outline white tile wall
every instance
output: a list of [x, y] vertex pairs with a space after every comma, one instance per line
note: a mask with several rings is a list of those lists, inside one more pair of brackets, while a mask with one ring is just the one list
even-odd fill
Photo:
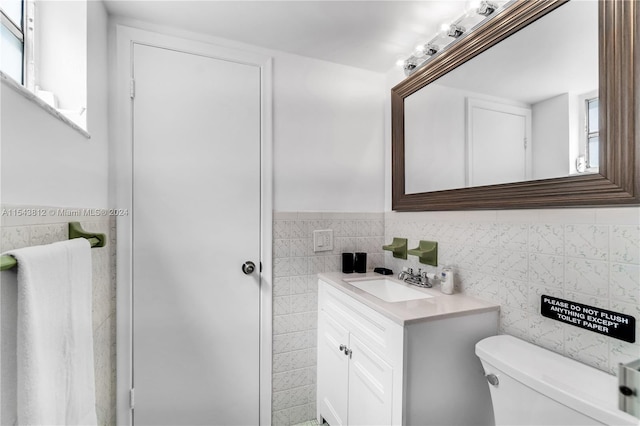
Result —
[[[45, 244], [68, 239], [68, 221], [80, 221], [84, 230], [108, 234], [108, 243], [105, 248], [92, 248], [93, 304], [94, 360], [96, 385], [96, 410], [99, 425], [116, 425], [116, 274], [115, 262], [116, 256], [116, 223], [114, 217], [83, 217], [55, 214], [50, 216], [2, 216], [2, 226], [0, 238], [0, 252], [12, 249]], [[2, 206], [2, 209], [34, 208], [32, 207]], [[45, 207], [40, 210], [55, 212], [56, 208]]]
[[[384, 227], [384, 215], [380, 213], [316, 213], [274, 212], [273, 233], [274, 278], [273, 299], [273, 376], [272, 425], [291, 425], [314, 419], [316, 412], [316, 384], [317, 272], [341, 271], [341, 252], [363, 251], [368, 253], [367, 265], [369, 269], [383, 264], [384, 258], [382, 251]], [[312, 242], [313, 230], [332, 229], [334, 233], [334, 251], [314, 253]]]
[[[545, 318], [539, 314], [541, 294], [547, 294], [632, 315], [637, 319], [637, 335], [640, 339], [640, 207], [615, 208], [460, 212], [385, 213], [385, 241], [391, 241], [393, 237], [409, 238], [409, 248], [417, 247], [419, 239], [438, 241], [439, 245], [439, 264], [453, 267], [456, 272], [457, 290], [501, 304], [501, 332], [514, 335], [613, 374], [619, 362], [640, 358], [640, 343], [631, 344]], [[418, 264], [416, 256], [401, 261], [384, 252], [386, 266], [396, 271], [405, 266], [435, 271], [434, 267]]]
[[[631, 344], [544, 318], [540, 314], [540, 294], [548, 294], [636, 316], [640, 337], [640, 208], [600, 208], [596, 209], [524, 210], [507, 211], [391, 213], [293, 213], [276, 212], [274, 216], [273, 425], [292, 425], [315, 417], [315, 386], [317, 303], [316, 272], [341, 270], [340, 252], [369, 252], [369, 268], [383, 264], [397, 272], [404, 266], [434, 271], [438, 269], [420, 263], [412, 256], [407, 260], [394, 259], [390, 253], [381, 251], [381, 246], [398, 237], [409, 238], [409, 248], [417, 247], [420, 239], [439, 241], [439, 265], [450, 265], [456, 270], [457, 290], [501, 304], [501, 332], [514, 335], [608, 372], [614, 372], [618, 363], [640, 358], [640, 344]], [[314, 254], [312, 250], [312, 232], [316, 229], [334, 229], [334, 251]]]

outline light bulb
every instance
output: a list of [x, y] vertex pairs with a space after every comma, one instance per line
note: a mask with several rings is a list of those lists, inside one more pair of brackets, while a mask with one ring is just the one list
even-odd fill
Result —
[[480, 4], [480, 5], [476, 10], [479, 15], [487, 17], [488, 16], [495, 12], [495, 11], [498, 7], [498, 5], [489, 1], [485, 0], [483, 0]]

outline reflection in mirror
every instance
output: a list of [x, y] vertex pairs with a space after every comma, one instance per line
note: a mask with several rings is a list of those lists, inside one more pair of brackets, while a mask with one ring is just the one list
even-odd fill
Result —
[[563, 5], [469, 61], [404, 99], [405, 151], [405, 193], [409, 194], [512, 182], [535, 180], [598, 172], [598, 1], [574, 1]]

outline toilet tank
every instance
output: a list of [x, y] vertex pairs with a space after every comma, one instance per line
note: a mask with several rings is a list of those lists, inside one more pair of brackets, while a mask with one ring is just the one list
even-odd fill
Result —
[[616, 377], [509, 335], [499, 335], [484, 339], [476, 344], [476, 354], [480, 359], [487, 376], [496, 375], [497, 384], [488, 384], [490, 389], [496, 425], [582, 425], [639, 425], [639, 419], [617, 409], [618, 391]]

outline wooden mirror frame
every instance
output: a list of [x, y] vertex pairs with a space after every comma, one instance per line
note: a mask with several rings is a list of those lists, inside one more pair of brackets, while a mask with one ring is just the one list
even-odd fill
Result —
[[[392, 209], [398, 211], [501, 209], [640, 205], [640, 144], [636, 143], [640, 130], [638, 115], [640, 109], [638, 93], [638, 27], [639, 11], [637, 2], [621, 0], [599, 0], [599, 90], [600, 108], [599, 173], [477, 187], [410, 194], [405, 194], [404, 135], [404, 99], [435, 80], [568, 1], [564, 0], [539, 1], [519, 0], [438, 56], [393, 88], [391, 92], [392, 108]], [[427, 166], [440, 167], [433, 162]]]

